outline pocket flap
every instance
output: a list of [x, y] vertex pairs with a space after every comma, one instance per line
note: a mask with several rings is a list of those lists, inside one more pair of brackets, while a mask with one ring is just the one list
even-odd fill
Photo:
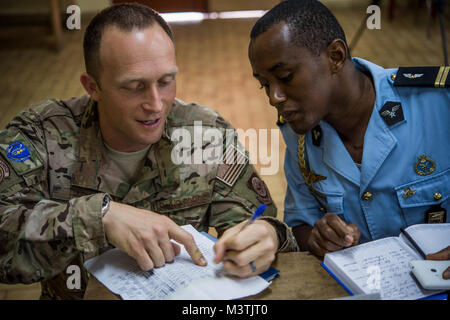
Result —
[[312, 192], [318, 200], [322, 206], [326, 208], [328, 213], [329, 212], [336, 214], [342, 214], [344, 213], [343, 202], [344, 197], [342, 192], [325, 192], [317, 190], [313, 188]]
[[395, 189], [399, 203], [402, 208], [440, 204], [448, 198], [450, 194], [450, 168], [441, 173], [396, 187]]

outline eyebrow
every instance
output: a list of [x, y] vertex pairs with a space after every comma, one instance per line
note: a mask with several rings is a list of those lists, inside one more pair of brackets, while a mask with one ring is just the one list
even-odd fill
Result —
[[[271, 73], [272, 72], [279, 68], [281, 68], [287, 65], [288, 64], [284, 62], [281, 62], [277, 63], [268, 69], [267, 68], [267, 72]], [[260, 77], [259, 76], [259, 74], [255, 73], [253, 73], [253, 76], [256, 78]]]
[[[119, 81], [120, 84], [126, 84], [137, 81], [140, 82], [144, 82], [148, 79], [142, 78], [126, 78], [124, 79]], [[175, 70], [168, 72], [162, 75], [160, 78], [163, 78], [168, 76], [173, 77], [178, 74], [178, 69], [175, 69]]]
[[288, 64], [284, 62], [280, 62], [276, 64], [267, 70], [268, 72], [272, 72], [279, 68], [283, 67], [287, 65]]

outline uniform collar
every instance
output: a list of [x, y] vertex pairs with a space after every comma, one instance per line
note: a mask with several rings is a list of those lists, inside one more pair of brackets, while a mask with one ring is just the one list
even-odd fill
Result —
[[394, 86], [393, 87], [394, 80], [392, 79], [392, 75], [397, 73], [397, 69], [386, 69], [371, 62], [360, 58], [351, 58], [356, 68], [362, 72], [370, 75], [372, 79], [375, 89], [376, 96], [375, 105], [376, 110], [380, 110], [388, 100], [393, 102], [400, 101], [400, 97], [398, 95]]
[[396, 73], [397, 69], [385, 69], [375, 64], [360, 58], [352, 58], [356, 67], [363, 72], [368, 72], [372, 77], [376, 95], [375, 105], [365, 134], [362, 166], [360, 184], [361, 193], [365, 190], [372, 180], [381, 166], [397, 144], [397, 140], [391, 130], [398, 125], [406, 123], [406, 119], [394, 125], [390, 126], [383, 119], [379, 112], [386, 104], [394, 102], [401, 104], [401, 100], [393, 84], [392, 74]]
[[361, 188], [363, 191], [375, 175], [379, 168], [395, 146], [397, 142], [389, 127], [380, 116], [379, 111], [388, 101], [397, 102], [401, 101], [395, 90], [391, 76], [397, 70], [393, 69], [385, 69], [375, 64], [360, 58], [353, 58], [352, 60], [356, 68], [362, 72], [369, 74], [372, 78], [375, 89], [376, 97], [373, 111], [365, 134], [362, 166], [360, 171], [353, 161], [334, 128], [329, 125], [325, 122], [321, 120], [320, 125], [323, 131], [323, 148], [328, 151], [323, 153], [323, 161], [335, 171]]
[[[79, 137], [79, 145], [78, 156], [74, 172], [72, 178], [72, 185], [93, 190], [98, 190], [100, 181], [98, 177], [101, 166], [102, 158], [102, 151], [104, 147], [103, 140], [98, 119], [97, 103], [91, 99], [87, 103], [81, 122]], [[169, 149], [166, 144], [171, 144], [169, 132], [170, 126], [169, 116], [165, 124], [161, 140], [155, 143], [153, 147], [159, 149]], [[153, 164], [139, 180], [136, 184], [137, 186], [144, 179], [153, 178], [157, 175]], [[151, 155], [149, 151], [148, 157]]]

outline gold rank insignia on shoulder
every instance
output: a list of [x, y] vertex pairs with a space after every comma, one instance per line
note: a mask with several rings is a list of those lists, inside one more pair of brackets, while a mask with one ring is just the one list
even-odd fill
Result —
[[450, 87], [450, 79], [449, 74], [450, 70], [450, 66], [431, 66], [429, 67], [400, 67], [396, 74], [392, 74], [391, 78], [394, 82], [394, 86], [412, 86], [433, 87], [439, 88]]
[[419, 155], [418, 160], [415, 164], [414, 168], [417, 174], [424, 176], [424, 175], [428, 175], [434, 172], [435, 170], [435, 162], [431, 159], [425, 155]]

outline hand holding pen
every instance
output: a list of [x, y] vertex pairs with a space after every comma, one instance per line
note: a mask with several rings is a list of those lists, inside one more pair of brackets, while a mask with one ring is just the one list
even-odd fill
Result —
[[224, 270], [229, 274], [237, 276], [242, 278], [250, 276], [266, 271], [270, 266], [275, 257], [276, 252], [278, 248], [278, 240], [275, 228], [268, 222], [259, 218], [265, 210], [265, 205], [261, 205], [256, 210], [250, 219], [241, 223], [225, 232], [221, 238], [215, 243], [214, 250], [216, 254], [214, 261], [216, 263], [224, 262]]

